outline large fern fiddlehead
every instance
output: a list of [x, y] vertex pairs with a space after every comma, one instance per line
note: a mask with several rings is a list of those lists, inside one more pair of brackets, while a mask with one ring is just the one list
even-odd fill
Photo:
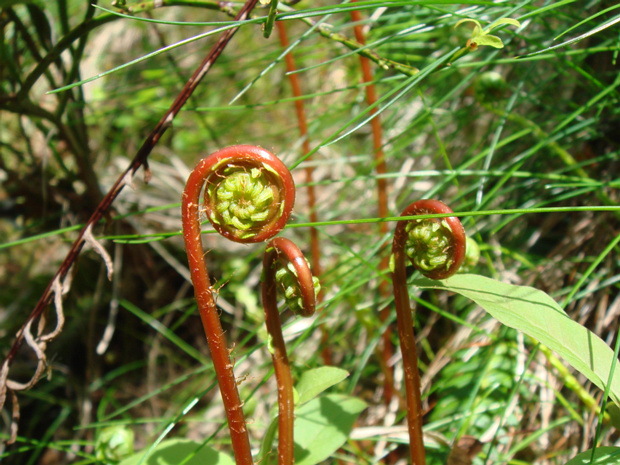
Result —
[[[231, 240], [244, 243], [258, 242], [270, 239], [283, 228], [291, 214], [295, 197], [295, 186], [290, 172], [276, 156], [261, 148], [247, 145], [238, 145], [222, 149], [201, 160], [188, 178], [182, 200], [183, 233], [195, 295], [227, 416], [235, 458], [238, 465], [253, 465], [248, 433], [231, 361], [215, 302], [203, 250], [200, 215], [202, 207], [215, 229], [221, 234]], [[204, 202], [201, 208], [200, 197], [204, 189]]]

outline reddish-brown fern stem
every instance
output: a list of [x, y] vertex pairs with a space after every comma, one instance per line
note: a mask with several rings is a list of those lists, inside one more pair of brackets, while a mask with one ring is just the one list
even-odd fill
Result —
[[[300, 136], [302, 139], [302, 150], [304, 154], [309, 153], [310, 149], [306, 116], [299, 77], [295, 72], [297, 70], [294, 58], [292, 53], [288, 53], [285, 57], [289, 80], [291, 84], [293, 94], [296, 99], [295, 104], [297, 118]], [[314, 223], [318, 221], [315, 204], [316, 200], [313, 182], [313, 167], [308, 165], [305, 169], [306, 181], [308, 184], [307, 188], [309, 217], [310, 221]], [[320, 257], [321, 255], [317, 228], [310, 228], [311, 250], [311, 259], [312, 265], [315, 275], [320, 276], [321, 272], [320, 263]], [[286, 49], [289, 45], [285, 22], [279, 21], [276, 24], [278, 31], [279, 37], [282, 47]]]
[[[295, 104], [297, 118], [300, 135], [302, 139], [302, 149], [304, 155], [310, 152], [310, 145], [308, 135], [307, 121], [300, 83], [294, 58], [292, 53], [288, 53], [285, 58], [289, 79], [294, 97], [296, 97]], [[318, 220], [316, 209], [316, 200], [315, 187], [313, 183], [313, 167], [308, 165], [305, 169], [307, 187], [309, 218], [311, 223], [316, 223]], [[312, 268], [316, 276], [321, 277], [321, 251], [319, 241], [317, 228], [310, 227], [310, 244]], [[332, 360], [331, 350], [327, 341], [329, 334], [323, 329], [323, 347], [321, 354], [323, 361], [326, 365], [332, 365]], [[285, 23], [279, 20], [276, 24], [281, 45], [286, 49], [289, 44]], [[323, 295], [321, 291], [318, 296], [319, 302], [322, 301]]]
[[[425, 465], [425, 455], [422, 430], [422, 414], [420, 382], [417, 360], [417, 353], [413, 325], [412, 311], [407, 288], [406, 264], [407, 256], [420, 272], [433, 279], [444, 279], [455, 273], [461, 265], [465, 257], [465, 232], [457, 216], [439, 219], [402, 220], [397, 223], [392, 246], [393, 274], [392, 278], [400, 343], [402, 355], [407, 402], [407, 418], [410, 440], [410, 452], [413, 465]], [[437, 200], [421, 200], [411, 204], [402, 212], [401, 216], [410, 216], [432, 214], [453, 213], [449, 207]]]
[[[371, 116], [374, 116], [371, 122], [373, 141], [374, 155], [377, 174], [381, 175], [377, 179], [378, 207], [379, 214], [381, 218], [388, 216], [387, 184], [386, 179], [382, 177], [387, 171], [383, 149], [382, 134], [382, 130], [379, 116], [377, 115], [377, 108], [373, 107], [369, 112]], [[367, 84], [365, 87], [367, 105], [372, 105], [377, 101], [376, 90], [373, 81], [374, 77], [370, 65], [370, 60], [364, 56], [360, 55], [359, 57], [362, 70], [363, 82]], [[355, 24], [354, 29], [356, 40], [362, 45], [366, 44], [363, 28], [362, 24]], [[351, 13], [351, 17], [354, 22], [358, 22], [362, 21], [362, 17], [359, 11], [353, 10]], [[387, 223], [380, 223], [382, 228], [381, 233], [385, 235], [388, 231]]]
[[[29, 323], [39, 317], [52, 300], [54, 292], [54, 286], [57, 281], [62, 281], [68, 273], [85, 243], [85, 233], [101, 220], [113, 202], [140, 167], [144, 166], [147, 170], [146, 178], [148, 178], [148, 168], [147, 159], [150, 153], [163, 134], [171, 125], [174, 118], [191, 95], [201, 80], [205, 76], [222, 52], [238, 28], [232, 28], [223, 33], [204, 60], [199, 66], [169, 109], [146, 139], [127, 169], [122, 173], [92, 214], [74, 242], [62, 263], [43, 293], [35, 307], [19, 331], [6, 357], [5, 364], [11, 365], [24, 338], [24, 330]], [[235, 16], [235, 20], [240, 21], [246, 20], [259, 0], [248, 0]], [[32, 74], [37, 74], [35, 69]]]
[[291, 294], [294, 299], [301, 300], [301, 305], [297, 304], [294, 310], [299, 312], [303, 316], [310, 316], [315, 313], [316, 304], [315, 281], [305, 258], [297, 246], [290, 240], [283, 238], [276, 238], [269, 242], [263, 261], [264, 273], [262, 289], [262, 296], [265, 313], [267, 329], [270, 335], [272, 344], [272, 355], [278, 388], [279, 423], [278, 456], [278, 465], [292, 465], [294, 461], [294, 406], [293, 383], [277, 306], [277, 267], [278, 263], [285, 267], [290, 265], [294, 267], [295, 282], [296, 288]]
[[218, 232], [233, 241], [246, 243], [264, 241], [274, 236], [284, 227], [292, 211], [295, 194], [294, 182], [287, 168], [272, 154], [258, 147], [241, 145], [225, 148], [203, 159], [189, 176], [183, 195], [182, 204], [183, 233], [195, 295], [226, 412], [235, 459], [238, 465], [253, 465], [248, 433], [229, 353], [213, 295], [213, 290], [206, 266], [201, 235], [200, 208], [200, 196], [204, 186], [204, 208], [208, 217]]
[[[378, 176], [376, 181], [378, 208], [379, 217], [383, 218], [388, 216], [387, 183], [385, 178], [381, 177], [387, 170], [383, 148], [381, 123], [376, 107], [369, 111], [370, 115], [375, 115], [371, 121], [375, 165]], [[389, 403], [393, 395], [394, 390], [393, 381], [393, 373], [387, 364], [393, 354], [393, 347], [391, 341], [391, 332], [388, 328], [382, 337], [382, 359], [381, 364], [385, 378], [385, 402]], [[367, 105], [371, 106], [377, 101], [376, 90], [373, 81], [373, 73], [370, 66], [370, 61], [367, 57], [359, 55], [360, 64], [362, 71], [362, 81], [367, 84], [365, 88]], [[351, 15], [352, 20], [357, 23], [354, 27], [354, 33], [357, 41], [362, 45], [366, 43], [362, 25], [358, 23], [363, 20], [359, 10], [352, 10]], [[382, 280], [379, 284], [380, 296], [385, 297], [389, 295], [389, 285], [387, 280]], [[381, 237], [385, 237], [388, 232], [388, 224], [384, 222], [379, 225]], [[386, 256], [380, 263], [380, 271], [387, 270], [389, 266], [389, 260]], [[380, 312], [380, 317], [383, 322], [388, 318], [390, 310], [386, 307]]]

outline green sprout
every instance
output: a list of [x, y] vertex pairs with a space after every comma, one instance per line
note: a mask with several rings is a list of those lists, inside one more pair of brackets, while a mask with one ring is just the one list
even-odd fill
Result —
[[487, 28], [483, 29], [479, 21], [470, 18], [466, 18], [458, 21], [455, 26], [455, 29], [462, 24], [469, 22], [474, 23], [474, 26], [471, 37], [467, 41], [466, 46], [471, 51], [475, 51], [480, 46], [489, 46], [500, 49], [504, 47], [503, 41], [498, 37], [490, 34], [490, 32], [506, 24], [512, 25], [518, 27], [522, 26], [518, 20], [510, 18], [501, 18], [490, 24]]
[[[286, 304], [293, 313], [298, 314], [303, 314], [302, 310], [304, 305], [299, 286], [299, 281], [296, 270], [292, 262], [280, 265], [275, 274], [276, 281], [280, 286], [284, 294]], [[313, 275], [312, 280], [316, 299], [321, 289], [319, 279]]]
[[97, 460], [108, 463], [111, 461], [119, 461], [133, 453], [134, 434], [133, 430], [124, 426], [111, 426], [103, 429], [98, 436], [95, 448]]
[[452, 232], [449, 226], [444, 222], [432, 220], [412, 220], [406, 225], [407, 237], [405, 244], [405, 251], [408, 257], [413, 261], [417, 268], [426, 271], [434, 270], [438, 268], [443, 268], [447, 269], [451, 266], [452, 262], [450, 255], [452, 236]]

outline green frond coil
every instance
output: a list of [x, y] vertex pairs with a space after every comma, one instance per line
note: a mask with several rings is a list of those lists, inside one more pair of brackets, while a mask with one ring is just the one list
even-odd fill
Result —
[[260, 226], [277, 214], [280, 206], [276, 202], [277, 193], [274, 192], [274, 186], [271, 173], [259, 168], [246, 169], [235, 167], [226, 168], [222, 174], [225, 178], [220, 183], [209, 183], [208, 188], [208, 196], [213, 202], [217, 216], [211, 219], [219, 224], [228, 226], [241, 231], [247, 231], [251, 236], [251, 230]]
[[[281, 288], [284, 295], [286, 304], [290, 310], [297, 314], [302, 313], [303, 305], [297, 272], [293, 264], [289, 262], [285, 265], [279, 264], [275, 274], [275, 278], [277, 283]], [[315, 298], [318, 296], [321, 288], [318, 277], [312, 276]]]
[[452, 263], [450, 256], [450, 249], [452, 245], [452, 233], [449, 226], [443, 221], [431, 220], [411, 220], [406, 226], [407, 238], [405, 244], [405, 251], [407, 255], [420, 270], [427, 271], [435, 270], [439, 268], [443, 268], [448, 269]]

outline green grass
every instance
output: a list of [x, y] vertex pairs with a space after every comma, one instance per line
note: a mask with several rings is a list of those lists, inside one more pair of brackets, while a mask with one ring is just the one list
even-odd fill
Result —
[[[134, 431], [136, 449], [148, 447], [159, 438], [191, 438], [228, 453], [230, 449], [221, 404], [192, 293], [180, 231], [180, 196], [188, 173], [200, 158], [224, 146], [240, 143], [259, 145], [277, 154], [291, 168], [299, 190], [293, 219], [283, 233], [309, 254], [310, 225], [318, 228], [322, 254], [324, 300], [319, 315], [309, 322], [284, 314], [294, 378], [324, 363], [320, 354], [329, 347], [335, 364], [351, 374], [331, 391], [357, 396], [368, 403], [354, 430], [355, 438], [376, 427], [370, 439], [350, 441], [325, 463], [378, 463], [386, 450], [407, 458], [405, 432], [388, 435], [388, 426], [404, 424], [404, 404], [385, 407], [378, 349], [381, 334], [396, 318], [381, 322], [378, 311], [393, 302], [378, 287], [390, 274], [380, 266], [393, 237], [379, 235], [379, 223], [387, 220], [391, 231], [402, 208], [420, 198], [439, 198], [452, 207], [483, 252], [475, 272], [508, 283], [534, 286], [553, 296], [573, 319], [587, 326], [613, 347], [616, 337], [620, 264], [618, 260], [620, 136], [617, 27], [594, 28], [615, 21], [617, 12], [604, 2], [446, 2], [412, 1], [340, 3], [305, 1], [291, 7], [282, 4], [278, 18], [286, 21], [304, 95], [312, 152], [301, 153], [292, 95], [275, 30], [267, 40], [260, 29], [269, 9], [256, 9], [252, 21], [245, 23], [150, 155], [151, 181], [147, 186], [138, 175], [114, 203], [110, 216], [93, 230], [116, 262], [111, 283], [101, 259], [93, 250], [83, 250], [64, 301], [66, 327], [46, 348], [50, 371], [31, 390], [18, 393], [21, 412], [17, 444], [0, 448], [0, 459], [5, 464], [95, 463], [95, 439], [106, 425], [125, 425]], [[99, 199], [122, 172], [218, 36], [194, 39], [219, 26], [231, 26], [231, 17], [208, 1], [135, 11], [134, 16], [159, 22], [135, 21], [75, 0], [40, 3], [3, 2], [0, 80], [0, 345], [3, 357]], [[598, 425], [596, 405], [603, 393], [575, 372], [559, 370], [533, 340], [496, 322], [462, 296], [412, 289], [425, 400], [428, 464], [444, 464], [453, 441], [468, 435], [485, 442], [473, 464], [563, 464], [593, 443]], [[258, 449], [277, 402], [260, 298], [262, 245], [240, 246], [210, 233], [204, 236], [208, 262], [234, 358], [249, 418], [252, 444]], [[386, 69], [372, 62], [384, 137], [390, 217], [377, 218], [376, 179], [369, 119], [357, 54], [346, 47], [353, 34], [349, 11], [358, 7], [366, 21], [368, 49], [380, 63], [397, 63]], [[467, 24], [453, 29], [459, 19], [476, 18], [483, 27], [504, 16], [522, 23], [493, 31], [506, 46], [461, 53], [472, 30]], [[35, 370], [35, 356], [23, 347], [11, 367], [10, 378], [25, 383]], [[314, 166], [318, 223], [309, 223], [304, 166]], [[605, 421], [598, 436], [599, 445], [616, 445], [617, 430]], [[490, 70], [502, 75], [500, 89], [484, 89], [480, 77]], [[8, 437], [11, 401], [5, 406], [0, 442]], [[106, 327], [115, 329], [103, 354], [96, 351]], [[583, 40], [553, 50], [549, 47], [581, 35]], [[160, 49], [183, 41], [187, 44], [162, 53]], [[47, 328], [54, 326], [54, 310], [50, 307]], [[100, 75], [104, 76], [79, 86], [73, 84]]]

